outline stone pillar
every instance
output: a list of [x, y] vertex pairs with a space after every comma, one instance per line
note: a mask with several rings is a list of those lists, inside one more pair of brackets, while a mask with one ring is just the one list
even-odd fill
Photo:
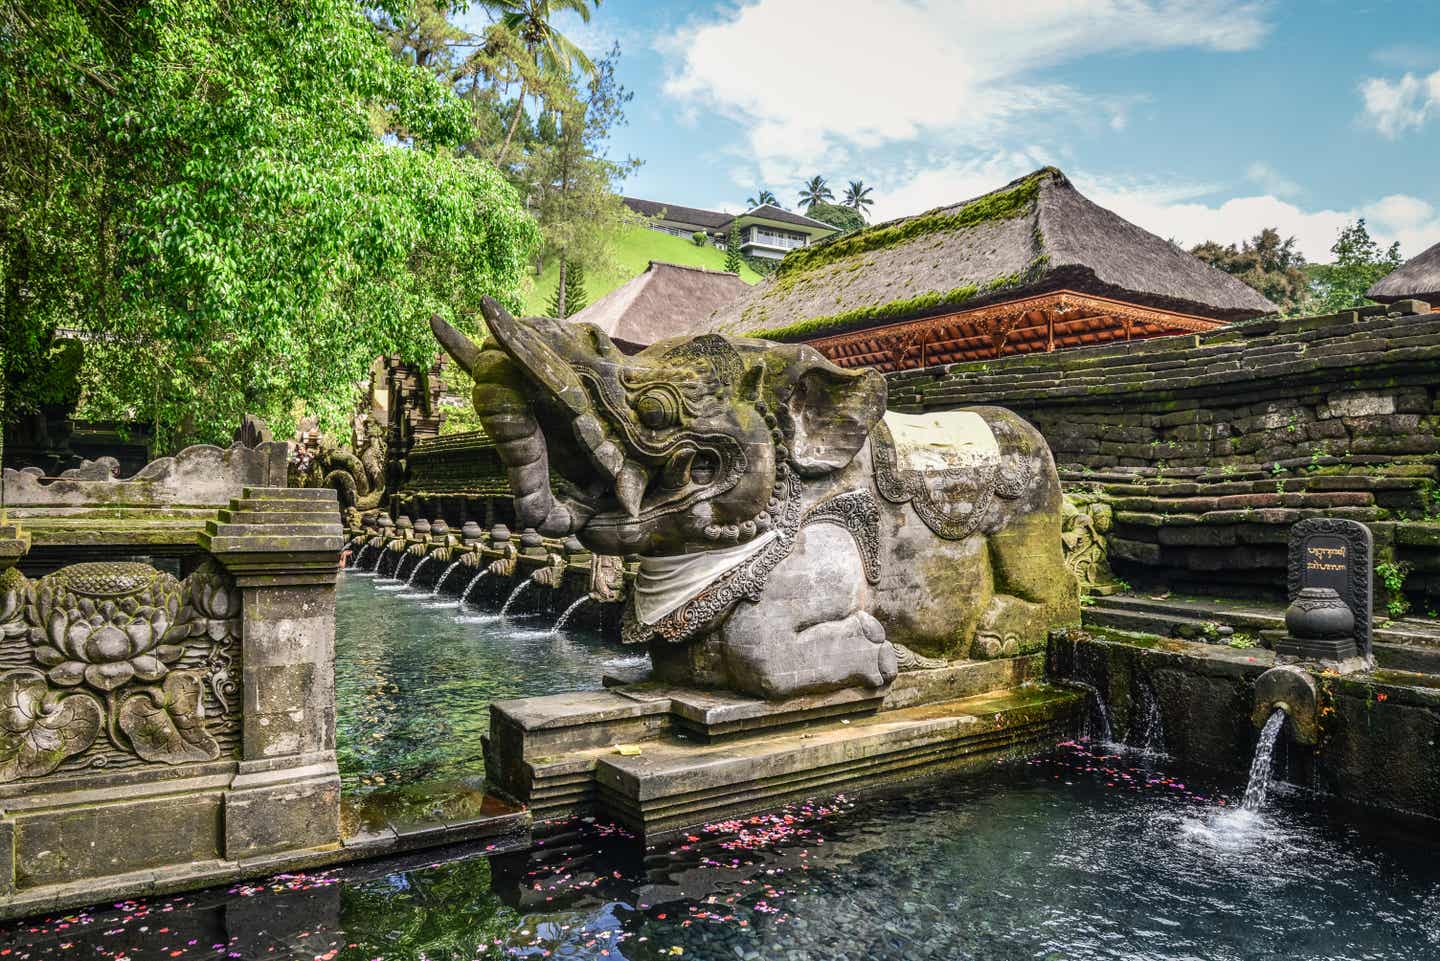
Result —
[[288, 851], [333, 845], [339, 843], [339, 780], [335, 757], [334, 592], [339, 552], [343, 544], [335, 492], [329, 489], [246, 488], [202, 537], [202, 544], [234, 577], [242, 596], [243, 743], [238, 770], [224, 798], [224, 848], [227, 859], [242, 860]]

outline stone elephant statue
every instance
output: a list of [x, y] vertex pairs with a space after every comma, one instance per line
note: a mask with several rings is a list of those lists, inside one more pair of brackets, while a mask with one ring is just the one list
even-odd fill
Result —
[[624, 640], [648, 645], [657, 678], [676, 683], [728, 689], [773, 699], [853, 687], [882, 688], [906, 667], [934, 667], [950, 660], [1012, 656], [1042, 649], [1049, 629], [1080, 620], [1076, 583], [1064, 562], [1060, 532], [1062, 497], [1049, 448], [1034, 429], [1010, 411], [989, 407], [914, 416], [886, 413], [886, 384], [879, 372], [842, 370], [809, 346], [706, 334], [665, 340], [627, 357], [595, 326], [541, 318], [515, 319], [491, 299], [483, 307], [493, 341], [482, 350], [438, 317], [431, 321], [438, 340], [472, 378], [475, 409], [508, 472], [518, 523], [556, 537], [575, 534], [590, 551], [641, 559], [624, 620]]

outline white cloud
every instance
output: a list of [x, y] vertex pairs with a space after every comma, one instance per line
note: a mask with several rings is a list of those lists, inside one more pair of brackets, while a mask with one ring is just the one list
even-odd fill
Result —
[[937, 133], [972, 142], [1020, 115], [1061, 109], [1074, 116], [1124, 127], [1124, 108], [1088, 96], [1068, 86], [1036, 79], [1034, 72], [1095, 53], [1187, 47], [1226, 51], [1254, 48], [1268, 31], [1263, 3], [1244, 0], [1027, 0], [1005, 3], [988, 0], [753, 0], [719, 22], [701, 23], [666, 40], [661, 50], [679, 63], [664, 87], [671, 96], [727, 115], [745, 125], [756, 158], [810, 159], [834, 143], [865, 149]]
[[1247, 178], [1269, 193], [1279, 196], [1292, 196], [1299, 193], [1301, 189], [1298, 183], [1282, 174], [1269, 165], [1263, 162], [1254, 162], [1247, 170]]
[[[1429, 201], [1403, 194], [1389, 195], [1350, 209], [1307, 209], [1270, 192], [1212, 200], [1222, 189], [1214, 184], [1164, 180], [1138, 181], [1078, 173], [1072, 177], [1078, 189], [1096, 203], [1162, 237], [1172, 238], [1187, 247], [1208, 240], [1236, 244], [1267, 227], [1277, 227], [1283, 236], [1295, 236], [1299, 248], [1308, 260], [1325, 263], [1332, 259], [1330, 248], [1342, 227], [1363, 216], [1373, 237], [1386, 246], [1398, 239], [1407, 258], [1440, 240], [1440, 213]], [[959, 162], [935, 164], [904, 179], [877, 187], [876, 220], [889, 219], [949, 204], [988, 192], [1053, 160], [1041, 150], [1033, 147]]]
[[1382, 134], [1393, 139], [1410, 129], [1422, 127], [1432, 116], [1440, 115], [1440, 69], [1420, 78], [1409, 72], [1393, 82], [1384, 78], [1368, 78], [1361, 83], [1360, 92], [1363, 99], [1366, 120]]

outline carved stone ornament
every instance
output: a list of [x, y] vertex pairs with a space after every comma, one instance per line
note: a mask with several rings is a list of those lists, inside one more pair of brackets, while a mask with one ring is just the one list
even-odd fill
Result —
[[[877, 423], [869, 436], [875, 482], [878, 491], [889, 503], [908, 504], [925, 525], [937, 535], [948, 540], [964, 540], [977, 532], [989, 514], [993, 497], [1015, 500], [1030, 487], [1035, 478], [1036, 466], [1029, 450], [1015, 450], [1015, 444], [1023, 440], [1021, 433], [1010, 429], [1007, 421], [999, 420], [989, 425], [1001, 450], [998, 458], [977, 461], [969, 465], [925, 472], [901, 467], [892, 433], [884, 421]], [[936, 489], [947, 493], [944, 504], [936, 496]]]
[[801, 482], [797, 474], [781, 466], [777, 471], [775, 508], [770, 511], [771, 525], [777, 535], [766, 547], [723, 575], [698, 595], [652, 625], [645, 625], [636, 618], [633, 597], [627, 602], [622, 622], [622, 642], [628, 644], [646, 643], [654, 635], [674, 643], [684, 643], [714, 629], [741, 599], [758, 600], [770, 573], [792, 552], [801, 523]]
[[1306, 587], [1331, 587], [1354, 615], [1353, 635], [1363, 654], [1369, 652], [1372, 628], [1373, 578], [1373, 538], [1366, 525], [1344, 518], [1317, 517], [1300, 521], [1291, 527], [1288, 546], [1287, 585], [1289, 596], [1295, 600]]
[[879, 505], [867, 490], [848, 491], [815, 505], [802, 514], [800, 510], [800, 481], [797, 475], [783, 467], [776, 485], [786, 492], [770, 516], [777, 537], [752, 557], [726, 573], [690, 601], [652, 625], [644, 625], [636, 618], [633, 599], [627, 604], [622, 623], [622, 638], [625, 643], [645, 643], [655, 634], [673, 643], [684, 643], [714, 629], [741, 599], [758, 601], [770, 574], [793, 550], [799, 530], [813, 523], [829, 523], [845, 529], [854, 538], [868, 582], [877, 583], [880, 576]]
[[[93, 562], [71, 565], [31, 583], [12, 568], [0, 576], [0, 783], [50, 774], [68, 759], [99, 749], [102, 730], [113, 749], [146, 762], [173, 764], [217, 759], [222, 751], [206, 722], [205, 688], [223, 716], [230, 715], [239, 689], [234, 663], [238, 655], [240, 597], [231, 578], [209, 561], [183, 582], [143, 563]], [[100, 752], [89, 759], [95, 767], [111, 764], [111, 756]]]

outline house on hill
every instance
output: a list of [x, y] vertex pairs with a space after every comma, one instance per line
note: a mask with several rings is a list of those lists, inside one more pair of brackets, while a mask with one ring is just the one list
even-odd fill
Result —
[[732, 227], [739, 230], [742, 255], [774, 260], [782, 259], [788, 251], [807, 246], [838, 233], [836, 227], [770, 204], [755, 207], [741, 214], [735, 215], [624, 196], [623, 201], [631, 210], [651, 220], [646, 226], [679, 236], [689, 237], [698, 232], [705, 233], [716, 246], [725, 246]]
[[840, 236], [790, 253], [775, 274], [711, 316], [710, 329], [729, 334], [811, 344], [844, 368], [868, 366], [885, 371], [1209, 330], [1230, 321], [1278, 312], [1276, 306], [1249, 286], [1083, 197], [1059, 169], [1044, 168], [981, 197]]
[[607, 334], [623, 352], [632, 353], [664, 338], [702, 331], [709, 317], [718, 309], [740, 297], [751, 288], [735, 274], [651, 260], [644, 272], [568, 318], [572, 322], [594, 324]]
[[1372, 285], [1366, 292], [1366, 297], [1388, 305], [1407, 298], [1424, 302], [1440, 311], [1440, 243], [1436, 243]]

